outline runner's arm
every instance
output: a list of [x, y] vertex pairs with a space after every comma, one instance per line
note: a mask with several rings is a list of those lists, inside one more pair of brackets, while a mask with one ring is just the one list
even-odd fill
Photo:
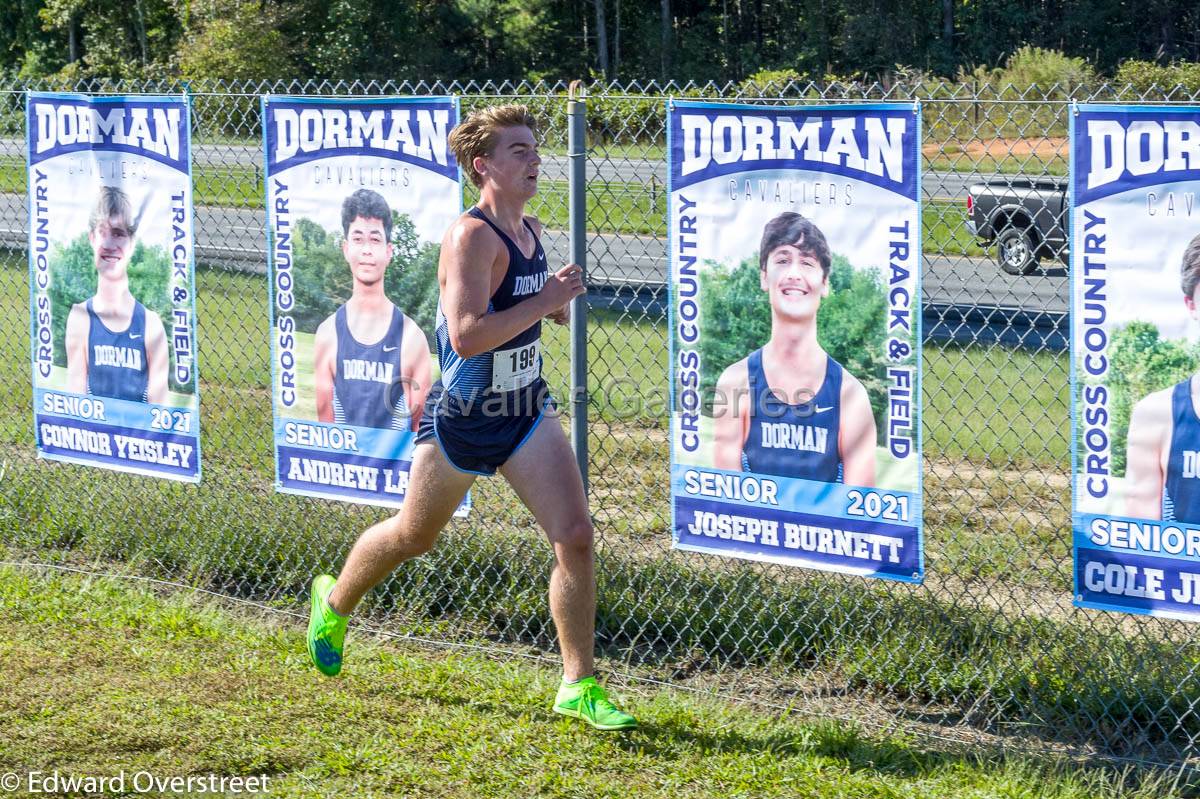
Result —
[[742, 359], [728, 367], [719, 378], [713, 403], [714, 429], [714, 468], [742, 472], [742, 454], [748, 430], [750, 403], [748, 392], [748, 372], [746, 359]]
[[451, 346], [460, 357], [467, 358], [496, 348], [529, 328], [546, 315], [560, 308], [584, 291], [580, 266], [569, 265], [550, 275], [540, 293], [503, 311], [488, 314], [487, 309], [492, 292], [493, 266], [501, 255], [501, 244], [480, 222], [475, 226], [461, 219], [448, 232], [441, 251], [439, 269], [443, 312], [446, 316]]
[[411, 415], [412, 430], [417, 431], [426, 398], [431, 388], [432, 374], [430, 349], [424, 333], [412, 318], [405, 317], [405, 327], [401, 357], [404, 368], [404, 382], [403, 386], [409, 411]]
[[[546, 314], [545, 318], [559, 325], [569, 325], [571, 313], [571, 301], [559, 308], [554, 310]], [[530, 216], [526, 216], [526, 220], [529, 224], [538, 240], [540, 241], [542, 236], [542, 227], [540, 222], [536, 217]]]

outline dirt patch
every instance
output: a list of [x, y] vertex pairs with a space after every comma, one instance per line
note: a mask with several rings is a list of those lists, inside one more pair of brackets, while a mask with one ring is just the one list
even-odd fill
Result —
[[1001, 138], [983, 139], [958, 142], [931, 142], [923, 146], [923, 154], [927, 157], [932, 158], [948, 153], [948, 145], [953, 144], [959, 152], [977, 159], [988, 157], [998, 160], [1012, 156], [1032, 156], [1042, 160], [1067, 159], [1069, 151], [1069, 140], [1065, 137], [1039, 137], [1037, 138]]

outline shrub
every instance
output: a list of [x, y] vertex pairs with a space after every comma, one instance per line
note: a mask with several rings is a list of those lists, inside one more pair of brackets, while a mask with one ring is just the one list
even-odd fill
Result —
[[1129, 60], [1123, 63], [1117, 71], [1113, 81], [1120, 87], [1129, 86], [1141, 95], [1156, 91], [1182, 90], [1187, 96], [1194, 97], [1200, 96], [1200, 63], [1190, 62], [1176, 62], [1169, 65], [1162, 65], [1146, 61]]
[[180, 45], [178, 57], [182, 76], [187, 79], [211, 78], [225, 80], [286, 78], [294, 75], [294, 65], [283, 33], [279, 30], [275, 14], [256, 3], [240, 2], [224, 14], [215, 14], [201, 25]]
[[1062, 51], [1044, 49], [1027, 45], [1020, 48], [1009, 57], [1003, 67], [990, 68], [979, 66], [968, 72], [959, 70], [959, 82], [972, 81], [1001, 91], [1010, 86], [1020, 91], [1035, 86], [1048, 98], [1066, 98], [1074, 88], [1092, 86], [1096, 79], [1095, 69], [1083, 58], [1066, 56]]
[[801, 97], [803, 89], [808, 85], [810, 80], [807, 74], [788, 69], [781, 70], [761, 70], [751, 75], [739, 85], [740, 93], [748, 97], [771, 97], [790, 98]]

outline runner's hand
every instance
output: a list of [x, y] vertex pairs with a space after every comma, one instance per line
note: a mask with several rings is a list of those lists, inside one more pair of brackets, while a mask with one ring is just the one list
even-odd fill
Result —
[[583, 283], [581, 266], [570, 264], [549, 276], [539, 295], [549, 305], [554, 308], [561, 308], [578, 296], [583, 294], [586, 290]]
[[570, 305], [568, 304], [546, 315], [546, 318], [559, 325], [568, 325], [570, 318]]

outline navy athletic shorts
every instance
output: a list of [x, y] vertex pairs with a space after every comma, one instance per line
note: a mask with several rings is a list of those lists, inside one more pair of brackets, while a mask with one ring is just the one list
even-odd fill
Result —
[[547, 412], [553, 412], [557, 406], [544, 380], [540, 378], [527, 387], [502, 394], [483, 392], [471, 399], [449, 395], [440, 380], [435, 382], [427, 398], [415, 442], [435, 441], [451, 464], [460, 471], [489, 476], [510, 459], [530, 437]]

